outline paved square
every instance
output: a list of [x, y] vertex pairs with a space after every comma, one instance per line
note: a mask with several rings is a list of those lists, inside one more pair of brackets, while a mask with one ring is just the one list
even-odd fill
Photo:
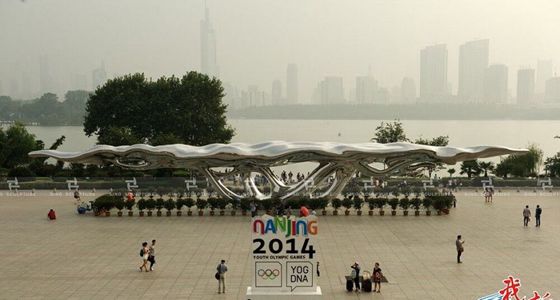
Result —
[[[251, 283], [249, 251], [251, 246], [248, 217], [215, 216], [149, 217], [106, 217], [80, 216], [76, 214], [71, 196], [53, 197], [42, 191], [36, 196], [4, 196], [0, 198], [0, 235], [2, 242], [0, 261], [0, 299], [28, 298], [41, 299], [109, 299], [113, 298], [180, 299], [243, 299], [246, 287]], [[474, 299], [495, 292], [502, 287], [502, 281], [509, 273], [522, 280], [521, 295], [532, 295], [532, 290], [552, 292], [553, 298], [560, 298], [560, 237], [560, 202], [558, 196], [547, 192], [540, 196], [512, 192], [506, 196], [496, 195], [493, 204], [485, 204], [482, 196], [458, 194], [458, 207], [446, 216], [394, 216], [361, 216], [320, 216], [317, 252], [321, 268], [320, 284], [326, 299]], [[381, 295], [345, 293], [344, 276], [350, 273], [350, 265], [356, 260], [367, 270], [371, 271], [374, 262], [379, 261], [389, 283], [383, 285]], [[156, 271], [149, 273], [139, 273], [140, 258], [138, 254], [140, 242], [158, 239]], [[529, 204], [533, 213], [537, 203], [543, 207], [542, 227], [523, 227], [521, 211], [525, 204]], [[215, 268], [221, 258], [228, 262], [227, 295], [217, 295], [217, 282], [214, 278]], [[457, 234], [462, 234], [465, 241], [464, 264], [456, 264], [454, 240]], [[57, 210], [58, 220], [51, 222], [45, 218], [49, 208]]]

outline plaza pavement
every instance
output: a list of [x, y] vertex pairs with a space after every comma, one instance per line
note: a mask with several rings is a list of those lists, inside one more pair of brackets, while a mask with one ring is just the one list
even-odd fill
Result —
[[[4, 190], [0, 198], [0, 267], [0, 299], [244, 299], [246, 287], [251, 283], [249, 217], [236, 216], [148, 217], [99, 217], [76, 215], [71, 195], [52, 197], [46, 192], [38, 192], [36, 196], [7, 196]], [[511, 274], [522, 280], [521, 295], [532, 296], [532, 290], [552, 292], [552, 298], [560, 298], [560, 203], [558, 194], [526, 195], [513, 191], [506, 195], [495, 195], [493, 204], [486, 204], [478, 193], [458, 193], [458, 206], [445, 216], [393, 216], [367, 216], [334, 216], [320, 217], [317, 252], [321, 267], [319, 283], [326, 299], [473, 299], [496, 292], [503, 287], [502, 280]], [[382, 285], [382, 294], [365, 294], [345, 293], [344, 276], [350, 273], [350, 265], [356, 260], [369, 272], [377, 260], [390, 283]], [[138, 272], [140, 242], [157, 239], [157, 269], [150, 273]], [[534, 219], [528, 228], [523, 228], [521, 212], [525, 204], [529, 204], [533, 212], [536, 204], [543, 206], [542, 228], [534, 228]], [[217, 295], [217, 282], [213, 277], [217, 263], [223, 258], [228, 262], [227, 295]], [[454, 240], [457, 234], [462, 234], [465, 241], [464, 264], [457, 264]], [[58, 220], [50, 222], [46, 217], [49, 207], [57, 210]]]

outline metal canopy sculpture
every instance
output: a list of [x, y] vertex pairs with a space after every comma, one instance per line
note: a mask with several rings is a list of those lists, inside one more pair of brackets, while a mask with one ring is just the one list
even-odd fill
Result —
[[[223, 196], [229, 198], [242, 198], [222, 182], [221, 177], [239, 174], [246, 180], [248, 192], [260, 199], [276, 196], [284, 199], [305, 190], [310, 193], [318, 190], [318, 185], [334, 173], [334, 179], [327, 190], [321, 196], [338, 195], [351, 178], [354, 173], [359, 172], [367, 176], [382, 176], [407, 173], [426, 167], [431, 167], [438, 163], [454, 164], [460, 161], [518, 153], [526, 153], [527, 149], [515, 149], [497, 146], [480, 146], [460, 148], [454, 147], [437, 147], [406, 143], [395, 143], [385, 144], [371, 143], [349, 144], [326, 142], [294, 142], [273, 141], [255, 144], [236, 143], [228, 144], [212, 144], [200, 147], [178, 144], [173, 145], [153, 146], [142, 144], [127, 146], [115, 146], [100, 145], [83, 152], [63, 152], [52, 150], [35, 151], [30, 153], [30, 157], [51, 157], [65, 162], [98, 165], [110, 163], [125, 168], [142, 170], [162, 168], [185, 168], [200, 170]], [[291, 184], [283, 181], [269, 168], [300, 162], [315, 162], [319, 165], [310, 173], [306, 180]], [[259, 190], [251, 173], [261, 173], [272, 186], [271, 193], [266, 195]], [[218, 172], [214, 168], [231, 168], [230, 172]], [[376, 168], [372, 164], [382, 164], [385, 168]]]

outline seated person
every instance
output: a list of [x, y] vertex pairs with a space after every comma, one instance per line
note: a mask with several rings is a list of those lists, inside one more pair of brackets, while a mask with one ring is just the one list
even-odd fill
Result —
[[49, 215], [47, 215], [50, 220], [56, 220], [56, 214], [54, 210], [52, 209], [51, 208], [48, 214]]

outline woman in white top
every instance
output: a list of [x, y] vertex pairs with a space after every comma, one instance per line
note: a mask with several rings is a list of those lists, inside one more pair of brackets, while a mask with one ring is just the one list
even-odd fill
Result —
[[141, 273], [143, 268], [147, 273], [148, 271], [147, 264], [149, 256], [149, 251], [148, 244], [149, 243], [146, 242], [142, 243], [142, 248], [140, 252], [140, 256], [143, 258], [143, 262], [139, 269]]

